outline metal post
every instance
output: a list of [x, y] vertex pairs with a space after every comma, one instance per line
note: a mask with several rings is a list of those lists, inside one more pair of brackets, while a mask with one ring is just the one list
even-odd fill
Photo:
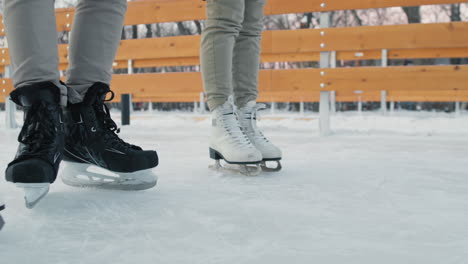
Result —
[[361, 113], [362, 113], [362, 96], [359, 96], [358, 100], [359, 98], [358, 105], [358, 112]]
[[128, 74], [132, 74], [134, 73], [133, 64], [133, 60], [129, 59], [128, 62]]
[[200, 95], [200, 113], [203, 114], [205, 113], [206, 106], [205, 105], [205, 97], [204, 92], [201, 92]]
[[456, 101], [455, 104], [455, 112], [457, 116], [460, 115], [461, 111], [460, 102]]
[[383, 90], [381, 92], [381, 110], [384, 115], [387, 113], [387, 91]]
[[148, 104], [148, 110], [151, 114], [152, 113], [154, 109], [153, 110], [153, 105], [152, 101], [149, 101]]
[[[13, 129], [17, 129], [18, 125], [16, 121], [16, 104], [12, 101], [11, 101], [9, 96], [7, 96], [5, 100], [5, 106], [6, 116], [5, 114], [6, 122], [6, 128]], [[4, 78], [11, 78], [12, 70], [11, 66], [9, 65], [5, 65], [4, 70]]]
[[12, 101], [11, 100], [9, 96], [7, 96], [5, 100], [6, 120], [6, 128], [12, 129], [16, 129], [18, 126], [15, 115], [16, 115], [16, 104]]
[[[385, 91], [381, 91], [381, 110], [384, 115], [387, 113], [387, 104], [386, 106], [387, 100], [386, 101], [387, 96], [387, 92]], [[388, 50], [386, 49], [382, 49], [381, 58], [381, 63], [382, 67], [387, 67], [388, 65]]]
[[130, 125], [130, 118], [131, 108], [130, 106], [132, 103], [131, 95], [129, 94], [122, 94], [121, 97], [122, 111], [121, 116], [121, 120], [122, 126], [126, 125]]
[[276, 103], [275, 102], [271, 102], [271, 109], [270, 110], [272, 115], [275, 114], [276, 107]]
[[386, 49], [382, 49], [381, 58], [381, 66], [384, 67], [388, 67], [388, 50]]
[[[320, 107], [319, 105], [320, 118], [319, 127], [321, 136], [327, 136], [330, 132], [330, 91], [320, 91]], [[326, 31], [324, 29], [330, 27], [330, 12], [322, 12], [320, 15], [320, 27], [322, 30], [320, 34], [322, 37], [326, 35]], [[330, 52], [326, 51], [320, 53], [320, 68], [325, 69], [330, 67]], [[326, 47], [326, 42], [321, 42], [320, 46], [322, 49]], [[320, 83], [321, 88], [326, 88], [326, 83]], [[325, 71], [322, 71], [322, 76], [326, 74]], [[321, 4], [325, 6], [325, 3]]]
[[[134, 63], [132, 59], [129, 59], [128, 62], [128, 73], [129, 75], [134, 73]], [[133, 105], [130, 97], [129, 111], [129, 114], [134, 112]], [[124, 107], [122, 107], [122, 120], [123, 122], [123, 111]], [[123, 123], [122, 121], [122, 126], [123, 125], [127, 125]], [[128, 124], [130, 124], [130, 121], [128, 121]], [[123, 101], [122, 102], [123, 104]]]
[[330, 68], [336, 68], [337, 66], [336, 51], [331, 51], [330, 54]]
[[330, 110], [332, 114], [335, 114], [336, 112], [336, 92], [334, 91], [330, 91]]
[[329, 102], [329, 97], [330, 93], [328, 92], [320, 92], [320, 102], [321, 102], [319, 106], [320, 116], [320, 132], [322, 136], [327, 136], [330, 132], [330, 111], [329, 104], [327, 103], [321, 103], [324, 102]]
[[[330, 110], [332, 114], [335, 114], [336, 112], [336, 91], [330, 91]], [[336, 68], [337, 64], [335, 63], [337, 62], [336, 57], [336, 51], [332, 51], [330, 54], [330, 67], [332, 68]]]
[[395, 102], [392, 100], [390, 103], [390, 112], [393, 113], [394, 111], [395, 106]]
[[196, 113], [198, 112], [198, 105], [197, 101], [194, 101], [193, 112]]
[[305, 102], [301, 101], [299, 107], [300, 105], [300, 115], [303, 116], [304, 114], [304, 103]]

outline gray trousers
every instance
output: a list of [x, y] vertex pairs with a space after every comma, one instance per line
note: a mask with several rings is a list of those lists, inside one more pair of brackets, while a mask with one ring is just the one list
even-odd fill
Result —
[[54, 83], [60, 88], [62, 97], [61, 104], [65, 106], [67, 102], [78, 103], [82, 101], [88, 88], [96, 82], [103, 82], [109, 84], [112, 76], [112, 67], [121, 36], [122, 27], [127, 5], [126, 0], [80, 0], [77, 6], [70, 37], [69, 56], [69, 67], [67, 71], [66, 87], [59, 82], [60, 75], [58, 69], [59, 63], [55, 15], [54, 11], [54, 0], [4, 0], [4, 21], [13, 70], [13, 83], [16, 88], [37, 82], [50, 81]]
[[212, 110], [226, 101], [230, 95], [234, 94], [235, 104], [240, 107], [253, 100], [257, 100], [258, 92], [258, 79], [261, 45], [261, 35], [263, 27], [263, 10], [266, 0], [207, 0], [207, 19], [202, 36], [201, 51], [201, 65], [203, 80], [209, 108]]

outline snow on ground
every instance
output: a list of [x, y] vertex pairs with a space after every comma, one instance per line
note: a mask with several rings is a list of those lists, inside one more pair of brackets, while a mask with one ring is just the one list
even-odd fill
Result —
[[[328, 137], [319, 137], [317, 114], [309, 113], [304, 116], [291, 113], [266, 114], [260, 123], [267, 135], [284, 150], [284, 171], [255, 177], [221, 174], [208, 170], [209, 165], [207, 142], [210, 122], [208, 116], [189, 113], [135, 113], [131, 126], [123, 128], [122, 136], [137, 144], [158, 150], [162, 164], [155, 170], [161, 179], [156, 189], [137, 192], [127, 192], [71, 188], [58, 181], [52, 186], [50, 194], [32, 211], [23, 207], [22, 192], [0, 178], [0, 191], [8, 207], [2, 214], [8, 224], [0, 233], [0, 263], [26, 264], [57, 263], [191, 263], [209, 264], [214, 263], [360, 263], [426, 263], [468, 263], [468, 113], [456, 114], [417, 112], [398, 112], [384, 117], [377, 113], [341, 113], [332, 118], [334, 133]], [[16, 150], [16, 131], [5, 130], [4, 113], [0, 113], [0, 167], [4, 169]]]

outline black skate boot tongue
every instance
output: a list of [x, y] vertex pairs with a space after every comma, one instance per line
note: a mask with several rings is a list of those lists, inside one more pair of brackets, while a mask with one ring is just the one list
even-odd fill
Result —
[[59, 104], [60, 100], [60, 89], [55, 85], [51, 82], [42, 82], [15, 89], [10, 95], [12, 101], [18, 105], [25, 107], [29, 107], [39, 102], [45, 102], [49, 104]]
[[[98, 82], [91, 86], [88, 90], [82, 103], [84, 105], [90, 106], [94, 107], [96, 115], [100, 118], [102, 122], [100, 126], [103, 130], [107, 136], [111, 136], [115, 141], [116, 144], [130, 148], [134, 150], [142, 150], [141, 147], [129, 144], [120, 139], [117, 135], [120, 131], [115, 122], [111, 118], [109, 110], [105, 104], [105, 102], [111, 101], [114, 97], [114, 93], [110, 89], [108, 85], [104, 83]], [[106, 99], [106, 97], [110, 92], [110, 97]]]
[[[83, 104], [88, 105], [92, 105], [96, 103], [100, 103], [106, 101], [106, 98], [107, 93], [111, 92], [111, 91], [108, 85], [104, 83], [98, 82], [94, 84], [93, 84], [88, 90], [84, 98], [83, 103]], [[109, 101], [113, 98], [107, 100], [108, 101]]]

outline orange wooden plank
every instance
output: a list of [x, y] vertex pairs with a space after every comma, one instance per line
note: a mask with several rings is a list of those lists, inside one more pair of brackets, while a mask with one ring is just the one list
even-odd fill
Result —
[[407, 59], [430, 58], [468, 58], [468, 46], [466, 47], [457, 48], [425, 49], [405, 49], [389, 50], [388, 55], [390, 59]]
[[[365, 51], [364, 55], [370, 53], [374, 57], [378, 56], [381, 49], [399, 50], [390, 54], [393, 58], [403, 54], [410, 56], [410, 52], [403, 51], [403, 49], [434, 49], [424, 52], [428, 55], [438, 48], [451, 49], [452, 55], [457, 53], [466, 54], [468, 47], [468, 22], [406, 25], [326, 29], [325, 36], [321, 35], [322, 30], [312, 29], [267, 31], [263, 33], [262, 44], [262, 51], [266, 54], [287, 54], [314, 53], [326, 50], [346, 51], [348, 57], [350, 52], [354, 52], [354, 57], [359, 58], [360, 51]], [[129, 40], [122, 40], [116, 60], [135, 59], [146, 59], [180, 57], [198, 57], [200, 48], [200, 36], [182, 36], [175, 37]], [[320, 47], [320, 43], [325, 43], [325, 48]], [[339, 60], [342, 54], [338, 53]]]
[[[388, 59], [419, 59], [442, 58], [468, 58], [468, 47], [463, 47], [461, 48], [439, 48], [417, 49], [392, 49], [388, 50]], [[382, 54], [381, 50], [365, 50], [361, 51], [341, 51], [337, 52], [337, 60], [368, 60], [381, 59]]]
[[[428, 66], [394, 67], [383, 68], [379, 67], [345, 68], [329, 69], [325, 70], [319, 69], [266, 70], [261, 71], [260, 75], [259, 88], [261, 92], [286, 92], [296, 95], [306, 94], [310, 92], [324, 90], [334, 90], [339, 92], [360, 90], [367, 91], [385, 90], [394, 91], [468, 90], [468, 64], [459, 66]], [[183, 93], [190, 92], [197, 93], [202, 91], [201, 74], [192, 72], [181, 73], [116, 75], [113, 82], [113, 87], [118, 91], [141, 93], [148, 92], [155, 93], [166, 92], [175, 93], [179, 92]], [[327, 84], [323, 89], [320, 85], [321, 83]]]
[[[149, 1], [137, 1], [129, 2], [127, 13], [124, 24], [129, 25], [184, 21], [205, 19], [205, 2], [200, 0], [153, 0]], [[281, 0], [268, 0], [265, 9], [265, 14], [269, 15], [295, 13], [301, 13], [323, 11], [358, 9], [381, 8], [387, 7], [438, 4], [463, 3], [465, 1], [449, 0], [352, 0], [342, 1], [320, 0], [291, 0], [287, 1]], [[56, 9], [57, 27], [57, 31], [68, 31], [72, 28], [72, 24], [75, 13], [73, 8]], [[5, 35], [3, 23], [0, 23], [0, 35]]]
[[321, 37], [321, 42], [326, 46], [321, 50], [364, 50], [387, 49], [403, 49], [426, 48], [464, 48], [468, 46], [468, 22], [454, 22], [452, 23], [422, 24], [417, 24], [368, 27], [342, 28], [334, 28], [323, 30], [326, 34]]
[[205, 2], [200, 0], [174, 0], [164, 1], [158, 0], [160, 1], [137, 1], [129, 3], [127, 14], [125, 20], [125, 25], [146, 24], [169, 22], [173, 22], [193, 20], [200, 20], [206, 18], [205, 11]]
[[[424, 58], [428, 59], [433, 58], [468, 58], [468, 47], [464, 48], [453, 48], [431, 49], [407, 49], [389, 50], [388, 53], [389, 59], [413, 59]], [[151, 59], [134, 59], [134, 67], [138, 68], [172, 66], [191, 66], [200, 64], [199, 55], [192, 57], [158, 58]], [[284, 62], [304, 62], [319, 61], [320, 57], [320, 52], [310, 52], [308, 53], [262, 53], [261, 60], [262, 63]], [[381, 59], [382, 54], [381, 50], [373, 50], [369, 51], [343, 51], [337, 52], [337, 60], [377, 60]], [[127, 68], [127, 60], [120, 60], [115, 63], [114, 68]], [[152, 56], [158, 57], [163, 54], [152, 54]], [[148, 52], [148, 56], [150, 56], [151, 52]]]
[[326, 87], [321, 89], [338, 91], [347, 90], [468, 90], [468, 65], [460, 65], [458, 66], [430, 66], [386, 67], [388, 68], [378, 67], [342, 68], [321, 70], [325, 75], [321, 77], [321, 82]]
[[[368, 27], [331, 29], [327, 29], [324, 37], [320, 35], [321, 30], [308, 29], [304, 30], [293, 30], [271, 31], [264, 32], [262, 46], [264, 55], [262, 62], [287, 61], [307, 61], [318, 60], [318, 52], [325, 50], [337, 50], [337, 59], [380, 59], [380, 49], [389, 49], [389, 58], [427, 58], [450, 57], [468, 57], [468, 51], [468, 26], [468, 22], [460, 22], [458, 23], [429, 24]], [[199, 55], [200, 43], [200, 36], [180, 36], [175, 37], [128, 40], [123, 40], [117, 54], [116, 61], [121, 61], [130, 59], [139, 60], [176, 58], [190, 57], [189, 62], [193, 64]], [[59, 60], [61, 64], [68, 63], [68, 51], [66, 45], [59, 45]], [[6, 65], [10, 63], [7, 49], [0, 49], [0, 65]], [[176, 61], [170, 60], [159, 60], [155, 66], [162, 66], [165, 61], [170, 63], [166, 66], [184, 65], [184, 58]], [[323, 50], [320, 46], [322, 42], [327, 44]], [[145, 66], [150, 66], [150, 61], [146, 61]]]
[[[468, 58], [468, 48], [445, 48], [443, 49], [420, 49], [398, 50], [389, 50], [388, 54], [390, 59], [414, 59], [423, 58], [427, 59], [434, 58]], [[151, 59], [134, 59], [133, 64], [135, 68], [163, 67], [178, 66], [190, 66], [199, 65], [200, 61], [198, 56], [194, 57], [157, 58]], [[304, 62], [319, 61], [320, 52], [312, 52], [310, 53], [295, 53], [275, 54], [263, 53], [261, 57], [261, 63], [286, 62]], [[372, 51], [364, 51], [360, 52], [350, 51], [345, 51], [337, 52], [337, 60], [377, 60], [381, 59], [381, 50], [374, 50]], [[123, 69], [128, 67], [128, 63], [127, 60], [115, 60], [113, 67], [115, 69]], [[61, 59], [59, 69], [64, 71], [67, 67], [69, 62], [65, 59]], [[0, 73], [2, 73], [4, 69], [0, 66]], [[6, 64], [9, 64], [9, 58]]]
[[13, 87], [12, 80], [10, 79], [0, 79], [0, 102], [5, 102], [4, 98], [5, 99], [13, 90]]
[[[385, 68], [377, 67], [322, 69], [263, 70], [260, 74], [259, 88], [262, 100], [288, 101], [315, 100], [320, 90], [335, 90], [339, 98], [356, 98], [355, 91], [361, 90], [365, 92], [361, 96], [372, 98], [379, 97], [377, 91], [386, 89], [389, 93], [389, 100], [405, 100], [454, 101], [464, 101], [468, 96], [468, 64], [458, 66], [426, 66], [392, 67]], [[112, 88], [117, 94], [126, 93], [133, 93], [137, 98], [154, 97], [167, 97], [174, 101], [180, 95], [181, 100], [187, 100], [203, 91], [200, 72], [185, 72], [183, 73], [168, 73], [160, 74], [156, 73], [125, 75], [113, 75]], [[12, 89], [11, 79], [1, 79], [0, 84], [0, 91], [4, 98]], [[321, 83], [327, 84], [323, 89], [320, 85]]]
[[202, 83], [201, 74], [197, 72], [186, 72], [184, 73], [172, 73], [156, 74], [152, 73], [144, 74], [122, 75], [114, 75], [111, 85], [113, 90], [114, 90], [118, 93], [124, 92], [139, 93], [162, 93], [166, 92], [171, 93], [182, 92], [180, 93], [193, 92], [202, 92]]
[[0, 48], [0, 65], [9, 65], [11, 64], [9, 54], [9, 50], [6, 48]]
[[170, 58], [181, 57], [198, 57], [200, 49], [200, 36], [180, 36], [176, 37], [155, 38], [131, 40], [122, 40], [115, 60], [140, 59]]
[[424, 24], [397, 25], [387, 26], [350, 27], [342, 28], [316, 29], [286, 30], [269, 31], [264, 33], [264, 42], [271, 42], [266, 45], [265, 43], [263, 47], [266, 53], [292, 53], [326, 51], [355, 51], [389, 49], [441, 48], [466, 48], [468, 45], [468, 22], [456, 22], [452, 23]]
[[60, 32], [70, 31], [72, 28], [73, 20], [75, 13], [75, 9], [73, 8], [63, 8], [61, 9], [56, 9], [56, 23], [57, 31]]

